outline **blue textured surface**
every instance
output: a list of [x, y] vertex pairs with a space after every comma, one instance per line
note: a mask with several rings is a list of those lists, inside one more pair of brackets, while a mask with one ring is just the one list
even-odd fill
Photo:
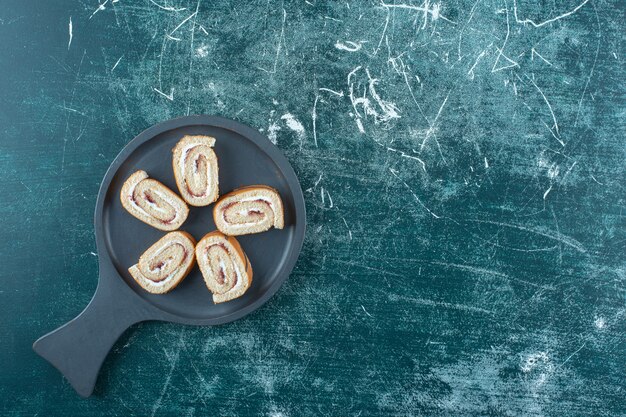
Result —
[[[583, 0], [550, 1], [482, 0], [411, 3], [293, 1], [289, 2], [125, 0], [31, 2], [6, 0], [0, 10], [0, 118], [2, 129], [0, 156], [0, 264], [0, 331], [0, 415], [152, 416], [255, 415], [281, 416], [320, 415], [624, 415], [625, 404], [625, 174], [624, 1]], [[30, 346], [37, 337], [74, 317], [87, 304], [97, 285], [97, 272], [92, 217], [100, 180], [118, 151], [139, 132], [157, 122], [184, 114], [220, 114], [257, 127], [280, 147], [295, 168], [307, 197], [308, 233], [302, 255], [291, 278], [267, 306], [239, 322], [209, 329], [148, 322], [129, 329], [105, 362], [94, 397], [82, 401], [54, 368], [36, 356]]]

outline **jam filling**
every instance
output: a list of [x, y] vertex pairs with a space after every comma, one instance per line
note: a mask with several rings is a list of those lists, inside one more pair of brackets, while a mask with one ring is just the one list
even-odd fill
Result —
[[200, 155], [195, 161], [195, 171], [197, 172], [199, 171], [201, 162], [204, 164], [206, 164], [206, 159], [204, 155]]
[[[151, 270], [158, 269], [160, 270], [165, 264], [165, 261], [160, 260]], [[183, 252], [183, 256], [181, 262], [181, 264], [176, 268], [179, 268], [185, 261], [188, 255], [188, 252], [184, 247]], [[167, 276], [160, 279], [153, 279], [149, 277], [146, 277], [149, 279], [154, 282], [160, 282], [166, 279], [168, 277]], [[176, 245], [181, 245], [178, 243], [176, 243]]]
[[[193, 162], [194, 169], [194, 173], [200, 172], [201, 166], [206, 166], [207, 160], [204, 155], [200, 154]], [[194, 192], [190, 187], [186, 179], [185, 180], [185, 186], [187, 191], [191, 196], [196, 197], [203, 197], [207, 194], [208, 182], [208, 177], [207, 179], [207, 183], [204, 188], [204, 190], [199, 193]], [[186, 158], [193, 151], [198, 147], [196, 146], [187, 151]]]
[[185, 184], [187, 192], [192, 196], [197, 197], [204, 197], [206, 194], [206, 190], [198, 194], [194, 193], [191, 189], [186, 181], [185, 180]]
[[[248, 209], [248, 215], [255, 215], [250, 217], [255, 217], [254, 221], [261, 221], [266, 214], [262, 211], [256, 208]], [[224, 205], [223, 209], [222, 216], [225, 222], [229, 223], [226, 217], [226, 213], [229, 208], [240, 202], [231, 202], [225, 205]], [[272, 210], [271, 205], [266, 201], [262, 199], [258, 199], [256, 200], [249, 200], [250, 202], [254, 202], [261, 203], [266, 205], [270, 211]]]
[[[216, 281], [219, 285], [223, 285], [226, 280], [226, 275], [224, 269], [220, 266], [219, 270], [217, 274]], [[208, 253], [209, 249], [215, 246], [221, 247], [232, 259], [232, 255], [231, 253], [224, 243], [219, 243], [215, 243], [210, 246], [206, 248], [206, 253], [208, 258]], [[235, 273], [233, 285], [232, 283], [231, 290], [237, 283], [238, 279]], [[234, 266], [234, 262], [231, 258], [231, 261]]]
[[148, 192], [144, 192], [144, 198], [149, 202], [153, 204], [155, 204], [155, 200], [153, 198]]
[[220, 267], [218, 276], [216, 280], [221, 285], [223, 285], [225, 281], [225, 273], [223, 269], [223, 268]]
[[[165, 219], [156, 218], [154, 215], [151, 216], [161, 223], [167, 225], [171, 224], [176, 218], [176, 212], [172, 217]], [[144, 192], [144, 199], [150, 203], [152, 204], [156, 204], [156, 202], [151, 194], [147, 192]], [[140, 206], [138, 201], [134, 193], [130, 196], [130, 199], [135, 205]]]
[[174, 214], [171, 218], [165, 219], [158, 219], [161, 223], [167, 225], [172, 223], [176, 218], [176, 213], [174, 213]]

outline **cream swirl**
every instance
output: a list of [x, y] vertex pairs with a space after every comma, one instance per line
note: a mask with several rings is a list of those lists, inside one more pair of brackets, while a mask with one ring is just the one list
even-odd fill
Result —
[[196, 206], [205, 206], [215, 201], [219, 197], [218, 165], [217, 157], [212, 148], [215, 143], [215, 138], [207, 136], [191, 136], [187, 135], [181, 139], [173, 150], [174, 155], [173, 160], [173, 168], [178, 188], [184, 200], [191, 205]]
[[239, 235], [262, 232], [274, 227], [280, 229], [284, 226], [283, 207], [279, 194], [273, 188], [265, 186], [251, 186], [236, 190], [222, 197], [214, 208], [214, 220], [217, 227], [221, 232], [230, 235]]
[[249, 287], [252, 280], [252, 268], [240, 245], [234, 237], [228, 237], [215, 230], [202, 238], [196, 247], [196, 257], [207, 287], [213, 294], [213, 302], [218, 303], [228, 301], [241, 296]]
[[181, 282], [188, 273], [193, 265], [195, 259], [194, 254], [195, 241], [192, 236], [185, 232], [178, 231], [169, 233], [154, 244], [143, 253], [136, 264], [129, 268], [129, 272], [140, 286], [149, 292], [156, 294], [168, 292]]
[[188, 214], [188, 209], [184, 201], [161, 183], [153, 179], [148, 178], [148, 174], [144, 171], [137, 171], [127, 179], [122, 188], [120, 195], [120, 199], [123, 206], [130, 214], [142, 221], [160, 230], [169, 231], [178, 229], [186, 219]]

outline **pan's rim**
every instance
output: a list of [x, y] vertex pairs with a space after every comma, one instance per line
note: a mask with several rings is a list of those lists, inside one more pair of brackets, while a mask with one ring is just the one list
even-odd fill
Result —
[[94, 228], [100, 268], [99, 286], [107, 279], [119, 279], [126, 283], [115, 269], [106, 247], [103, 217], [105, 200], [112, 181], [119, 168], [136, 149], [161, 133], [181, 127], [203, 125], [230, 130], [250, 140], [269, 156], [283, 174], [294, 199], [295, 219], [295, 232], [287, 258], [283, 264], [283, 272], [262, 295], [251, 303], [227, 315], [214, 318], [200, 318], [180, 315], [160, 309], [133, 292], [136, 302], [149, 310], [151, 317], [147, 319], [195, 325], [218, 325], [228, 323], [246, 316], [259, 308], [272, 298], [292, 272], [299, 257], [304, 241], [306, 226], [306, 211], [303, 192], [294, 169], [279, 148], [257, 130], [241, 122], [219, 116], [207, 115], [189, 115], [168, 120], [155, 124], [141, 132], [127, 144], [114, 159], [105, 173], [99, 189], [94, 217]]

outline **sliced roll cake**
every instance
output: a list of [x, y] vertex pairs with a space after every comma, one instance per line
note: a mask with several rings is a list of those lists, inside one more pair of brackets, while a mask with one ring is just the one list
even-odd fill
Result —
[[132, 215], [143, 222], [163, 231], [172, 231], [177, 229], [183, 224], [187, 217], [189, 210], [184, 201], [168, 188], [158, 181], [149, 178], [147, 172], [140, 170], [130, 176], [123, 185], [121, 190], [120, 197], [123, 207]]
[[248, 259], [237, 240], [233, 237], [226, 236], [218, 231], [214, 231], [204, 236], [198, 243], [195, 251], [197, 261], [207, 287], [213, 294], [213, 302], [217, 304], [235, 299], [243, 295], [251, 285], [253, 274], [252, 268]]
[[161, 294], [169, 292], [179, 284], [188, 274], [194, 265], [195, 261], [195, 239], [187, 232], [178, 231], [168, 233], [149, 248], [142, 254], [137, 263], [127, 270], [142, 288], [153, 294]]
[[214, 207], [213, 214], [216, 227], [224, 234], [234, 236], [263, 232], [273, 227], [281, 230], [284, 225], [283, 205], [280, 196], [276, 190], [268, 186], [256, 185], [238, 189], [223, 196]]
[[219, 195], [218, 182], [218, 159], [212, 148], [215, 143], [215, 138], [208, 136], [193, 136], [185, 135], [177, 144], [173, 150], [172, 164], [177, 185], [181, 195], [186, 202], [193, 206], [206, 206], [216, 201]]

